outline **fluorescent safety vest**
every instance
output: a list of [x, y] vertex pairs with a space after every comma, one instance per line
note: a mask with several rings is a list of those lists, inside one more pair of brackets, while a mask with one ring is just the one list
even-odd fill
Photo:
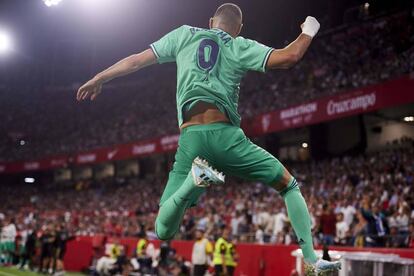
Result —
[[136, 253], [138, 257], [144, 255], [145, 255], [146, 252], [145, 251], [148, 244], [148, 241], [145, 239], [140, 239], [137, 243]]
[[222, 259], [222, 255], [226, 255], [227, 247], [227, 242], [224, 238], [220, 237], [216, 242], [214, 247], [213, 262], [214, 265], [221, 265], [223, 264]]
[[225, 256], [226, 264], [228, 266], [233, 266], [233, 267], [237, 266], [237, 262], [236, 262], [234, 257], [236, 252], [236, 249], [234, 244], [230, 242], [228, 243], [227, 244], [227, 248]]

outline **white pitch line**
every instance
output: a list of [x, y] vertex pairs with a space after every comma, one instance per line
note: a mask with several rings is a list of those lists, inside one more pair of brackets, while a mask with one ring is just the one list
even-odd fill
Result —
[[0, 275], [7, 276], [15, 276], [18, 274], [14, 274], [0, 271]]

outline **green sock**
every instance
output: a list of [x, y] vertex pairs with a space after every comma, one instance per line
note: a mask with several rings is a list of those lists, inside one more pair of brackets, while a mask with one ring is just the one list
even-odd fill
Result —
[[159, 239], [164, 240], [168, 240], [172, 239], [177, 232], [181, 223], [185, 210], [192, 204], [191, 199], [192, 195], [201, 193], [206, 189], [199, 187], [195, 186], [192, 175], [190, 171], [187, 177], [184, 182], [176, 192], [161, 205], [159, 211], [155, 224], [155, 230], [157, 235]]
[[317, 262], [317, 257], [314, 250], [312, 237], [311, 230], [311, 221], [309, 213], [307, 207], [306, 203], [299, 189], [296, 179], [292, 178], [292, 179], [287, 188], [280, 192], [281, 195], [284, 199], [287, 209], [289, 219], [298, 239], [299, 244], [302, 250], [303, 255], [306, 262], [313, 263]]

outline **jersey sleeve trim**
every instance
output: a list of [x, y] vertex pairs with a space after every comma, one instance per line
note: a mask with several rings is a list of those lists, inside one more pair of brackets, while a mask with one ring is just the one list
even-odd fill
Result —
[[157, 61], [160, 57], [154, 45], [155, 44], [150, 44], [150, 47], [154, 53], [157, 59]]
[[271, 54], [274, 49], [273, 48], [269, 48], [269, 50], [267, 52], [263, 61], [262, 67], [261, 67], [263, 72], [266, 72], [266, 67], [268, 60], [269, 59]]

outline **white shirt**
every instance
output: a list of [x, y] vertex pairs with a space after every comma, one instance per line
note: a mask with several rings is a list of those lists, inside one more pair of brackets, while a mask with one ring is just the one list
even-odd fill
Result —
[[260, 228], [256, 230], [255, 237], [257, 243], [262, 244], [264, 243], [264, 234], [263, 230], [261, 230]]
[[5, 240], [10, 242], [14, 242], [17, 234], [17, 230], [15, 225], [14, 224], [10, 224], [6, 226], [5, 225], [3, 232], [4, 230], [5, 236]]
[[408, 231], [409, 227], [409, 217], [405, 214], [399, 214], [396, 218], [397, 228], [398, 226], [399, 231]]
[[2, 242], [6, 241], [7, 237], [6, 239], [6, 233], [5, 229], [6, 231], [6, 226], [5, 226], [1, 228], [0, 238], [0, 242]]
[[312, 214], [314, 213], [310, 213], [311, 225], [311, 229], [314, 230], [316, 226], [316, 219], [314, 215]]
[[243, 221], [243, 217], [241, 216], [237, 217], [233, 217], [231, 220], [232, 231], [232, 235], [238, 235], [238, 228], [239, 224]]
[[271, 217], [269, 213], [270, 212], [264, 211], [263, 211], [259, 213], [257, 217], [257, 224], [265, 227], [265, 229], [270, 221]]
[[345, 221], [341, 221], [336, 223], [336, 238], [341, 239], [345, 238], [346, 236], [347, 231], [349, 230], [349, 226], [348, 225]]
[[388, 225], [390, 228], [393, 227], [398, 227], [398, 224], [395, 216], [392, 216], [388, 218]]
[[209, 225], [210, 220], [208, 216], [206, 216], [202, 218], [198, 221], [197, 227], [198, 227], [202, 228], [207, 229], [208, 223]]
[[207, 244], [210, 242], [205, 238], [196, 241], [193, 246], [192, 257], [192, 263], [195, 265], [203, 265], [208, 264]]
[[279, 232], [283, 231], [283, 229], [285, 226], [285, 222], [287, 221], [287, 217], [285, 213], [281, 212], [275, 215], [274, 216], [273, 231], [273, 235], [277, 236]]
[[354, 218], [355, 213], [356, 215], [356, 210], [352, 205], [348, 205], [348, 206], [341, 209], [341, 213], [342, 212], [344, 216], [344, 220], [343, 221], [349, 226], [351, 225]]
[[284, 244], [286, 245], [290, 245], [292, 242], [291, 236], [289, 234], [285, 234], [285, 238], [284, 236], [285, 239]]
[[149, 242], [146, 248], [145, 252], [146, 256], [148, 256], [152, 258], [154, 260], [156, 258], [157, 252], [156, 248], [154, 247], [153, 243]]

